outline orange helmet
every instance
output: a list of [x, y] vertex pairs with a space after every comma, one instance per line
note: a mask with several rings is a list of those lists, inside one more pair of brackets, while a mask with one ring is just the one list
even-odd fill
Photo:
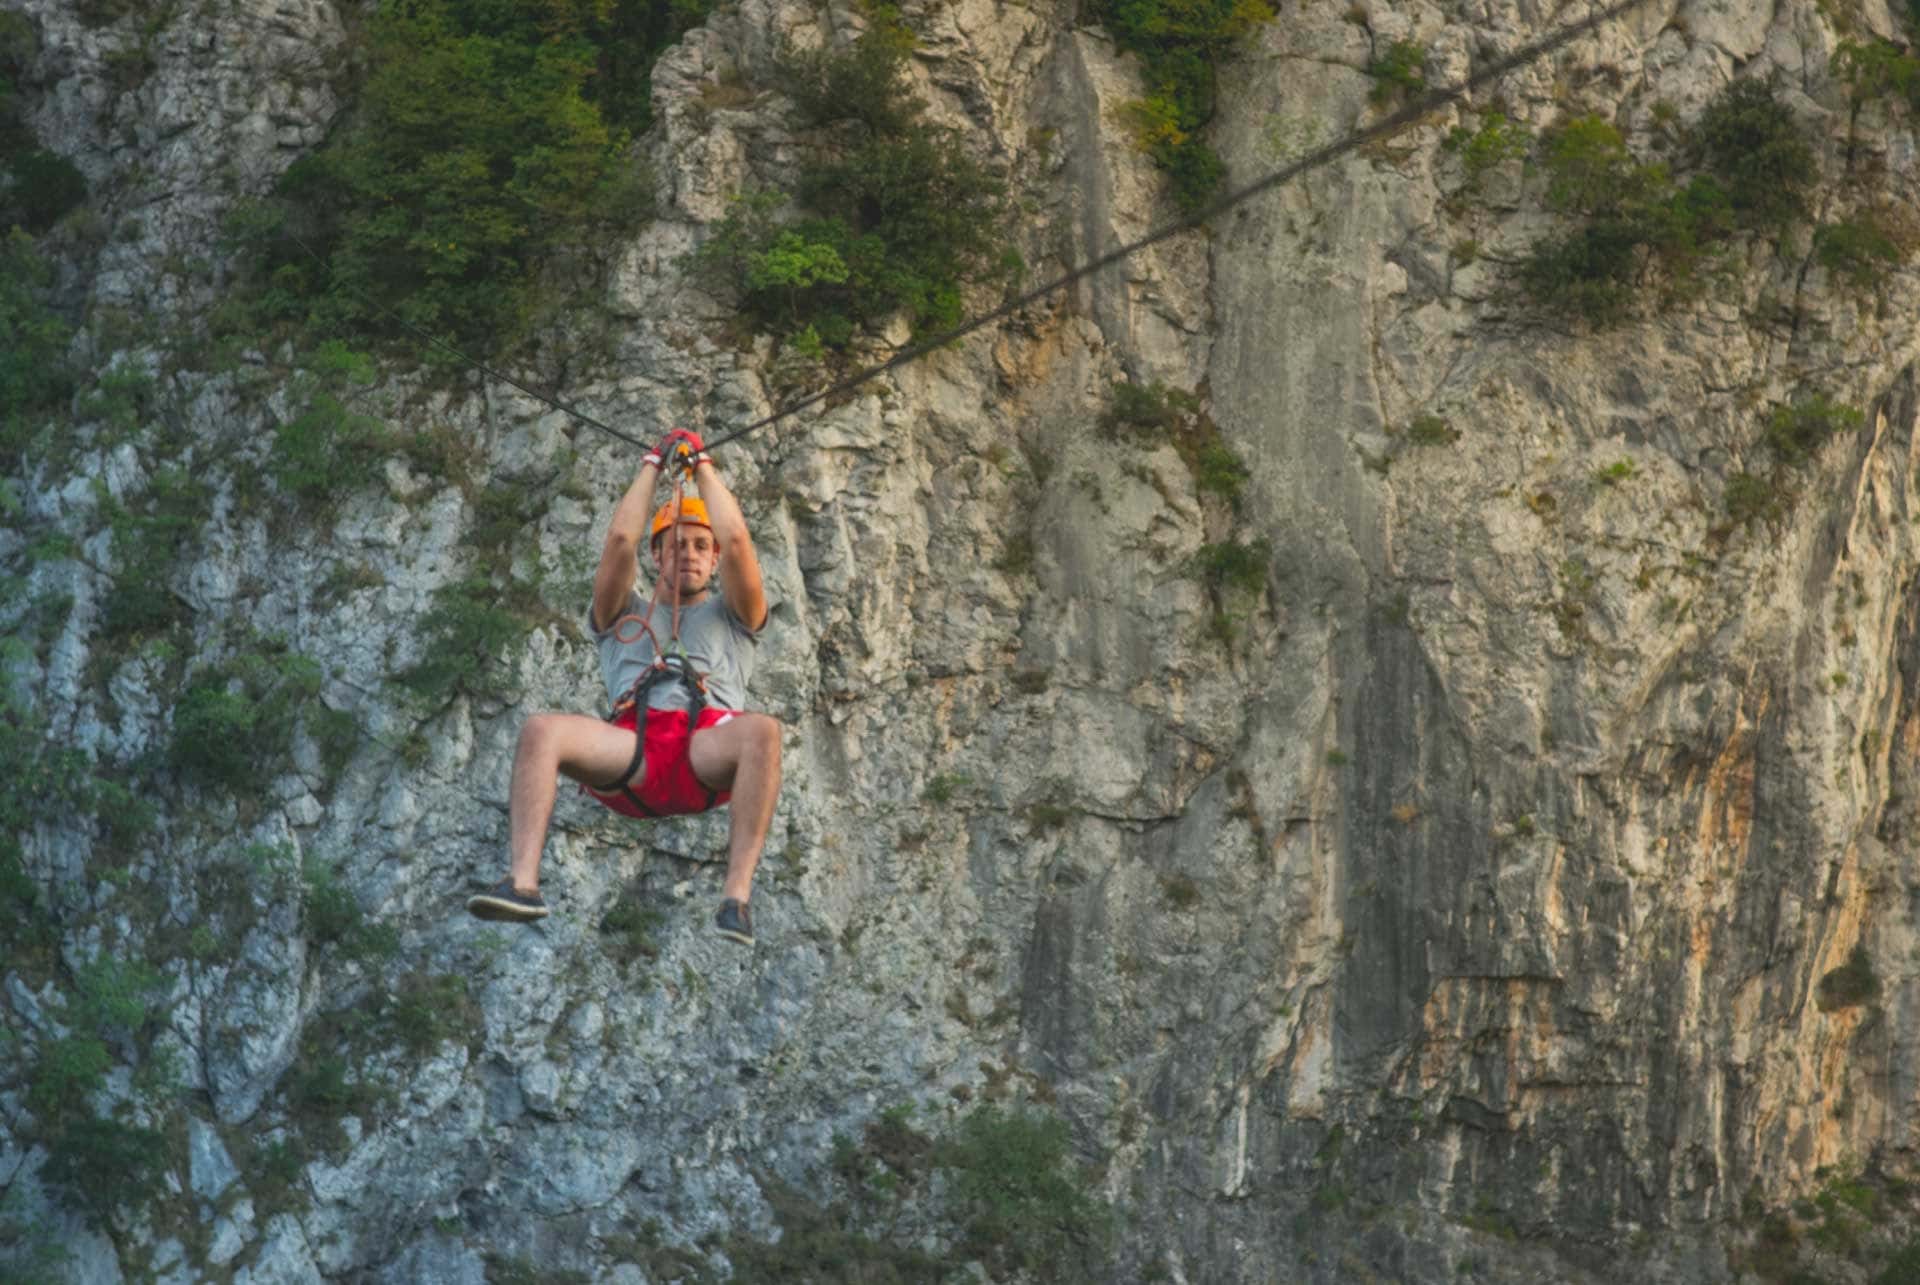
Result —
[[[687, 495], [680, 498], [679, 523], [703, 526], [711, 532], [712, 528], [706, 507], [700, 497]], [[651, 522], [650, 539], [657, 537], [673, 523], [674, 503], [670, 501], [657, 510]]]

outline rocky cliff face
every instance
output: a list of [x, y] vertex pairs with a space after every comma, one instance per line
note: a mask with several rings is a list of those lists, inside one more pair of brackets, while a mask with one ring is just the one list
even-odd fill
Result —
[[[401, 456], [322, 524], [248, 501], [272, 428], [294, 412], [271, 352], [216, 374], [168, 346], [221, 297], [218, 221], [324, 136], [341, 108], [328, 76], [347, 29], [331, 4], [189, 4], [93, 26], [63, 0], [14, 0], [35, 30], [31, 121], [93, 184], [86, 225], [56, 233], [61, 296], [94, 369], [153, 372], [144, 419], [116, 438], [78, 398], [65, 459], [23, 472], [0, 545], [26, 602], [64, 602], [12, 664], [40, 727], [108, 775], [169, 743], [189, 676], [233, 656], [239, 631], [286, 637], [320, 672], [286, 764], [223, 793], [152, 776], [156, 826], [125, 844], [102, 821], [39, 820], [22, 859], [55, 933], [44, 958], [8, 966], [0, 1160], [16, 1263], [70, 1280], [479, 1280], [529, 1268], [623, 1281], [719, 1277], [848, 1196], [848, 1156], [878, 1158], [903, 1190], [865, 1230], [949, 1261], [981, 1256], [936, 1211], [945, 1172], [902, 1157], [980, 1102], [1030, 1101], [1060, 1116], [1116, 1226], [1096, 1279], [1734, 1279], [1818, 1250], [1836, 1278], [1866, 1279], [1874, 1256], [1808, 1234], [1900, 1235], [1899, 1177], [1912, 1171], [1915, 719], [1914, 274], [1902, 261], [1866, 290], [1835, 280], [1800, 229], [1781, 248], [1749, 238], [1695, 299], [1603, 331], [1543, 318], [1515, 296], [1510, 267], [1555, 226], [1536, 173], [1510, 158], [1471, 200], [1448, 132], [1493, 102], [1534, 131], [1586, 111], [1621, 122], [1636, 147], [1740, 78], [1769, 77], [1818, 145], [1823, 219], [1875, 201], [1916, 214], [1912, 114], [1850, 109], [1828, 63], [1840, 35], [1901, 31], [1882, 6], [1649, 4], [1461, 107], [1336, 161], [861, 392], [746, 438], [720, 461], [752, 518], [775, 605], [755, 695], [785, 722], [787, 778], [755, 901], [762, 943], [749, 955], [707, 933], [725, 817], [637, 827], [564, 797], [544, 872], [555, 916], [534, 930], [478, 926], [459, 906], [503, 866], [507, 764], [526, 712], [599, 706], [593, 657], [573, 621], [633, 452], [506, 387], [391, 368], [359, 395], [367, 412], [443, 435], [477, 478], [525, 499], [510, 571], [540, 585], [555, 617], [507, 654], [511, 682], [420, 715], [387, 680], [422, 660], [426, 603], [483, 565], [473, 489]], [[580, 358], [567, 397], [644, 435], [671, 421], [724, 431], [779, 401], [765, 352], [722, 341], [723, 310], [680, 266], [738, 188], [790, 181], [796, 160], [777, 95], [716, 109], [702, 85], [764, 75], [778, 43], [847, 40], [860, 13], [748, 0], [688, 36], [655, 70], [657, 218], [622, 247], [596, 310], [618, 318], [605, 360]], [[921, 92], [1019, 185], [1025, 256], [1043, 276], [1170, 220], [1159, 177], [1115, 119], [1141, 91], [1134, 61], [1061, 9], [963, 0], [908, 10]], [[1287, 6], [1226, 64], [1214, 142], [1242, 181], [1371, 119], [1369, 62], [1410, 40], [1445, 84], [1556, 20], [1528, 6]], [[33, 1094], [105, 958], [149, 959], [164, 979], [142, 1056], [122, 1046], [91, 1107], [167, 1140], [155, 1197], [90, 1212], [54, 1182]], [[118, 509], [184, 465], [215, 497], [163, 588], [190, 613], [191, 657], [105, 647]], [[1101, 427], [1116, 380], [1190, 390], [1249, 476], [1237, 501], [1202, 489], [1179, 448]], [[1757, 521], [1729, 518], [1729, 479], [1759, 473], [1767, 414], [1815, 389], [1865, 412], [1817, 448], [1788, 501]], [[327, 766], [320, 709], [365, 729], [342, 769]], [[1197, 570], [1223, 545], [1260, 551], [1251, 577]], [[140, 1066], [171, 1059], [177, 1091], [144, 1092]]]

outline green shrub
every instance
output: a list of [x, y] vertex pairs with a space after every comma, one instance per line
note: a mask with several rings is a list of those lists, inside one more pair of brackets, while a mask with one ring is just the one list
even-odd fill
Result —
[[1524, 292], [1538, 304], [1563, 315], [1583, 318], [1597, 328], [1615, 324], [1627, 318], [1637, 297], [1635, 287], [1640, 261], [1641, 239], [1636, 228], [1615, 218], [1580, 227], [1536, 243], [1519, 266], [1518, 274]]
[[1374, 56], [1364, 71], [1376, 81], [1369, 93], [1369, 101], [1379, 106], [1400, 97], [1418, 95], [1426, 90], [1424, 71], [1426, 51], [1414, 41], [1400, 40], [1392, 43], [1385, 51]]
[[624, 890], [599, 924], [609, 954], [624, 963], [656, 960], [660, 952], [654, 936], [666, 922], [663, 914], [635, 887]]
[[1749, 78], [1735, 81], [1707, 106], [1689, 133], [1689, 150], [1723, 185], [1734, 215], [1743, 228], [1776, 234], [1808, 217], [1810, 197], [1820, 178], [1814, 150], [1803, 129], [1767, 82]]
[[1815, 394], [1792, 404], [1777, 406], [1770, 412], [1762, 438], [1782, 465], [1792, 466], [1806, 463], [1825, 442], [1838, 433], [1857, 427], [1864, 421], [1864, 414], [1858, 408], [1836, 402], [1824, 394]]
[[85, 201], [88, 194], [87, 183], [78, 168], [65, 158], [44, 149], [36, 149], [5, 158], [6, 172], [0, 186], [0, 226], [17, 225], [32, 233], [44, 232]]
[[1588, 216], [1619, 213], [1624, 209], [1642, 204], [1665, 183], [1664, 167], [1639, 165], [1632, 158], [1618, 129], [1598, 116], [1589, 115], [1571, 120], [1548, 133], [1542, 141], [1542, 161], [1547, 177], [1547, 200], [1558, 210]]
[[1453, 127], [1442, 145], [1460, 157], [1467, 191], [1477, 190], [1491, 172], [1505, 165], [1524, 159], [1532, 143], [1531, 135], [1524, 127], [1510, 122], [1500, 110], [1487, 110], [1480, 114], [1478, 128], [1469, 130], [1465, 125]]
[[918, 122], [926, 107], [910, 90], [905, 68], [915, 42], [912, 33], [891, 7], [879, 7], [872, 13], [872, 23], [863, 35], [843, 50], [825, 46], [809, 50], [783, 49], [775, 67], [781, 89], [791, 98], [806, 126], [825, 126], [856, 121], [874, 135], [897, 135], [907, 132]]
[[1183, 427], [1191, 416], [1199, 411], [1201, 403], [1197, 396], [1157, 381], [1146, 385], [1122, 381], [1113, 383], [1111, 390], [1112, 401], [1100, 421], [1102, 427], [1110, 430], [1126, 430], [1145, 438], [1169, 438]]
[[1746, 472], [1738, 472], [1728, 478], [1724, 494], [1724, 500], [1729, 517], [1742, 526], [1750, 526], [1756, 521], [1763, 521], [1771, 525], [1780, 519], [1784, 511], [1784, 503], [1780, 488], [1777, 484], [1765, 478]]
[[1266, 0], [1095, 0], [1083, 11], [1090, 20], [1106, 24], [1121, 49], [1139, 57], [1147, 94], [1134, 115], [1164, 123], [1139, 138], [1152, 160], [1169, 175], [1173, 197], [1182, 210], [1191, 213], [1204, 207], [1216, 194], [1224, 177], [1225, 165], [1199, 135], [1217, 111], [1216, 70], [1218, 63], [1251, 29], [1273, 18], [1275, 10]]
[[818, 159], [803, 172], [795, 191], [797, 217], [782, 219], [783, 195], [765, 191], [744, 191], [690, 261], [711, 289], [736, 296], [742, 312], [755, 329], [781, 337], [803, 359], [845, 347], [856, 330], [902, 313], [914, 327], [948, 328], [960, 321], [962, 290], [971, 284], [1012, 281], [1020, 266], [1009, 250], [1009, 217], [1004, 184], [971, 157], [958, 132], [928, 123], [903, 71], [912, 37], [884, 10], [880, 18], [847, 49], [785, 55], [783, 75], [806, 124], [818, 131]]
[[144, 1204], [164, 1191], [164, 1172], [170, 1155], [166, 1139], [155, 1130], [108, 1120], [88, 1118], [73, 1121], [60, 1132], [43, 1172], [46, 1179], [62, 1188], [103, 1224], [120, 1206]]
[[1855, 114], [1866, 103], [1890, 99], [1902, 100], [1911, 108], [1920, 110], [1920, 58], [1885, 40], [1876, 38], [1865, 44], [1849, 38], [1840, 41], [1831, 59], [1830, 71], [1849, 88], [1850, 104]]
[[1827, 972], [1820, 978], [1816, 990], [1816, 1004], [1820, 1011], [1825, 1012], [1866, 1004], [1878, 996], [1880, 984], [1863, 944], [1856, 944], [1844, 964]]
[[280, 770], [290, 750], [296, 719], [319, 696], [321, 673], [315, 661], [269, 640], [264, 651], [245, 654], [201, 672], [191, 681], [175, 706], [168, 761], [191, 781], [236, 790], [256, 787]]
[[[625, 153], [631, 132], [646, 128], [651, 68], [658, 53], [705, 16], [704, 0], [558, 0], [540, 5], [515, 5], [486, 0], [408, 0], [375, 8], [367, 20], [363, 83], [350, 127], [288, 169], [278, 189], [279, 209], [246, 227], [261, 312], [316, 326], [321, 333], [399, 334], [381, 308], [458, 342], [498, 344], [518, 334], [532, 312], [539, 264], [559, 250], [592, 244], [647, 214], [647, 202]], [[314, 246], [324, 265], [313, 262], [302, 243]]]
[[357, 900], [341, 880], [333, 866], [309, 856], [302, 864], [302, 880], [305, 892], [302, 908], [302, 926], [304, 931], [319, 944], [342, 940], [361, 925], [362, 913]]
[[26, 1097], [28, 1107], [45, 1122], [85, 1112], [89, 1097], [103, 1086], [112, 1059], [105, 1042], [91, 1034], [75, 1034], [42, 1044]]
[[374, 377], [371, 359], [337, 341], [328, 341], [307, 357], [307, 373], [300, 383], [306, 399], [305, 409], [292, 419], [275, 427], [267, 468], [276, 485], [312, 512], [344, 496], [369, 486], [379, 477], [380, 456], [392, 446], [384, 427], [378, 419], [350, 410], [338, 395], [349, 385], [367, 385]]
[[381, 1016], [384, 1023], [399, 1039], [401, 1044], [415, 1059], [424, 1058], [448, 1040], [465, 1040], [481, 1021], [477, 1005], [469, 995], [467, 979], [455, 974], [431, 974], [415, 970], [403, 976], [387, 997]]
[[1816, 229], [1813, 241], [1814, 257], [1835, 277], [1856, 289], [1869, 289], [1884, 281], [1888, 273], [1905, 259], [1905, 253], [1880, 219], [1873, 212], [1865, 212]]
[[1073, 1168], [1065, 1121], [1035, 1108], [1003, 1108], [989, 1104], [973, 1110], [936, 1149], [935, 1163], [948, 1172], [951, 1215], [962, 1230], [961, 1251], [984, 1262], [995, 1274], [1031, 1273], [1057, 1280], [1102, 1279], [1098, 1266], [1112, 1228], [1110, 1211], [1090, 1193], [1086, 1180]]
[[45, 433], [40, 422], [72, 394], [72, 377], [66, 354], [71, 331], [47, 303], [47, 291], [52, 279], [52, 266], [37, 253], [33, 239], [16, 227], [0, 239], [0, 472], [13, 473], [31, 444]]
[[526, 619], [501, 604], [504, 596], [484, 575], [474, 575], [436, 590], [433, 601], [421, 620], [422, 658], [399, 674], [397, 681], [425, 707], [439, 707], [461, 692], [482, 696], [505, 695], [510, 683], [498, 670], [504, 652], [524, 638], [531, 628]]
[[138, 512], [113, 503], [108, 508], [115, 567], [113, 585], [102, 610], [102, 632], [108, 639], [127, 639], [166, 631], [185, 620], [190, 609], [175, 594], [170, 584], [199, 528], [210, 512], [211, 494], [205, 483], [181, 468], [156, 471]]
[[1272, 561], [1270, 541], [1262, 539], [1250, 544], [1228, 542], [1203, 545], [1196, 556], [1204, 580], [1216, 590], [1232, 590], [1256, 595], [1265, 588]]

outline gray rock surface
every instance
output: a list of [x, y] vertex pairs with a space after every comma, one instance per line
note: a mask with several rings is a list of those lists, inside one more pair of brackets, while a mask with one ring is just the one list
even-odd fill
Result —
[[[1911, 1174], [1916, 1097], [1913, 813], [1916, 778], [1915, 277], [1903, 261], [1871, 298], [1831, 282], [1806, 245], [1741, 251], [1728, 282], [1659, 318], [1596, 334], [1541, 324], [1512, 300], [1506, 270], [1552, 223], [1518, 163], [1465, 206], [1446, 132], [1493, 103], [1535, 132], [1573, 112], [1602, 112], [1640, 139], [1663, 103], [1690, 117], [1730, 79], [1777, 73], [1838, 174], [1848, 121], [1828, 6], [1689, 3], [1650, 6], [1380, 145], [1357, 151], [860, 391], [727, 447], [720, 462], [752, 519], [774, 607], [753, 695], [785, 724], [785, 784], [754, 900], [760, 947], [741, 953], [709, 933], [725, 815], [635, 827], [563, 792], [542, 878], [555, 917], [515, 931], [468, 920], [460, 902], [502, 869], [510, 755], [527, 712], [599, 707], [596, 669], [576, 624], [604, 522], [634, 468], [633, 452], [509, 388], [384, 369], [368, 410], [452, 435], [482, 477], [555, 492], [522, 533], [514, 571], [543, 582], [555, 616], [513, 653], [510, 695], [457, 698], [423, 722], [385, 679], [421, 658], [425, 604], [474, 567], [471, 494], [402, 458], [322, 528], [291, 533], [239, 502], [245, 466], [205, 465], [221, 498], [176, 584], [209, 658], [234, 626], [298, 638], [369, 737], [335, 780], [309, 728], [256, 797], [168, 796], [140, 853], [74, 825], [23, 836], [28, 872], [74, 928], [58, 949], [69, 971], [109, 948], [168, 950], [168, 1028], [186, 1098], [182, 1227], [122, 1209], [106, 1234], [34, 1195], [35, 1225], [67, 1239], [66, 1279], [476, 1281], [519, 1262], [624, 1282], [725, 1274], [729, 1239], [776, 1240], [791, 1192], [834, 1201], [834, 1146], [906, 1103], [929, 1131], [1002, 1094], [1051, 1103], [1121, 1217], [1111, 1280], [1737, 1281], [1755, 1233], [1743, 1220], [1862, 1171]], [[97, 320], [118, 307], [193, 326], [224, 288], [215, 229], [328, 131], [347, 16], [319, 0], [187, 4], [143, 37], [148, 73], [130, 88], [109, 75], [140, 23], [87, 26], [65, 0], [7, 0], [37, 27], [31, 123], [87, 175], [110, 238], [62, 266], [89, 358], [157, 362]], [[778, 96], [709, 111], [699, 89], [723, 73], [763, 77], [780, 44], [846, 39], [859, 11], [750, 0], [719, 11], [655, 69], [656, 126], [641, 142], [662, 214], [610, 255], [611, 354], [582, 364], [567, 398], [642, 432], [677, 421], [724, 432], [782, 401], [765, 346], [737, 348], [681, 263], [743, 185], [790, 183], [800, 160]], [[1114, 115], [1142, 92], [1137, 62], [1056, 7], [968, 0], [908, 9], [922, 94], [1017, 183], [1035, 279], [1139, 237], [1177, 213]], [[1225, 66], [1213, 142], [1243, 181], [1371, 121], [1369, 59], [1395, 39], [1420, 41], [1439, 81], [1522, 44], [1559, 16], [1529, 4], [1290, 6]], [[101, 507], [151, 482], [153, 449], [82, 441], [69, 475], [28, 478], [20, 512], [81, 551], [32, 566], [26, 590], [72, 600], [56, 638], [18, 667], [50, 730], [98, 761], [159, 750], [169, 737], [165, 658], [109, 655], [95, 643], [115, 549]], [[1818, 452], [1795, 503], [1772, 525], [1726, 518], [1728, 478], [1761, 467], [1765, 409], [1815, 387], [1868, 413]], [[1119, 380], [1193, 390], [1250, 477], [1241, 507], [1202, 491], [1176, 449], [1118, 440], [1098, 424]], [[163, 374], [198, 443], [264, 437], [293, 394], [187, 368]], [[25, 1062], [0, 1079], [0, 1189], [34, 1194], [47, 1157], [10, 1140], [27, 1126]], [[1909, 215], [1920, 164], [1911, 115], [1886, 115], [1856, 139]], [[6, 1030], [35, 1050], [66, 1035], [63, 1001], [6, 972]], [[1265, 582], [1228, 600], [1194, 568], [1205, 546], [1265, 541]], [[326, 869], [385, 951], [315, 931]], [[1819, 987], [1861, 947], [1879, 984], [1873, 1003], [1824, 1007]], [[130, 919], [106, 869], [131, 869], [169, 915]], [[608, 916], [644, 906], [644, 946], [623, 948]], [[1407, 432], [1420, 415], [1443, 416], [1457, 440], [1421, 446]], [[950, 1225], [909, 1227], [929, 1253], [957, 1253]], [[1866, 32], [1900, 30], [1876, 0], [1849, 9]], [[370, 1044], [364, 1027], [391, 1010], [413, 1024]], [[147, 1120], [124, 1075], [104, 1105]]]

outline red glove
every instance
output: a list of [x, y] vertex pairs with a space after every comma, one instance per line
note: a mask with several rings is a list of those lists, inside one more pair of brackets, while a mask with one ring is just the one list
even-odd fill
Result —
[[668, 460], [685, 459], [691, 467], [703, 462], [710, 462], [701, 437], [690, 430], [675, 428], [666, 434], [644, 461], [662, 468]]

